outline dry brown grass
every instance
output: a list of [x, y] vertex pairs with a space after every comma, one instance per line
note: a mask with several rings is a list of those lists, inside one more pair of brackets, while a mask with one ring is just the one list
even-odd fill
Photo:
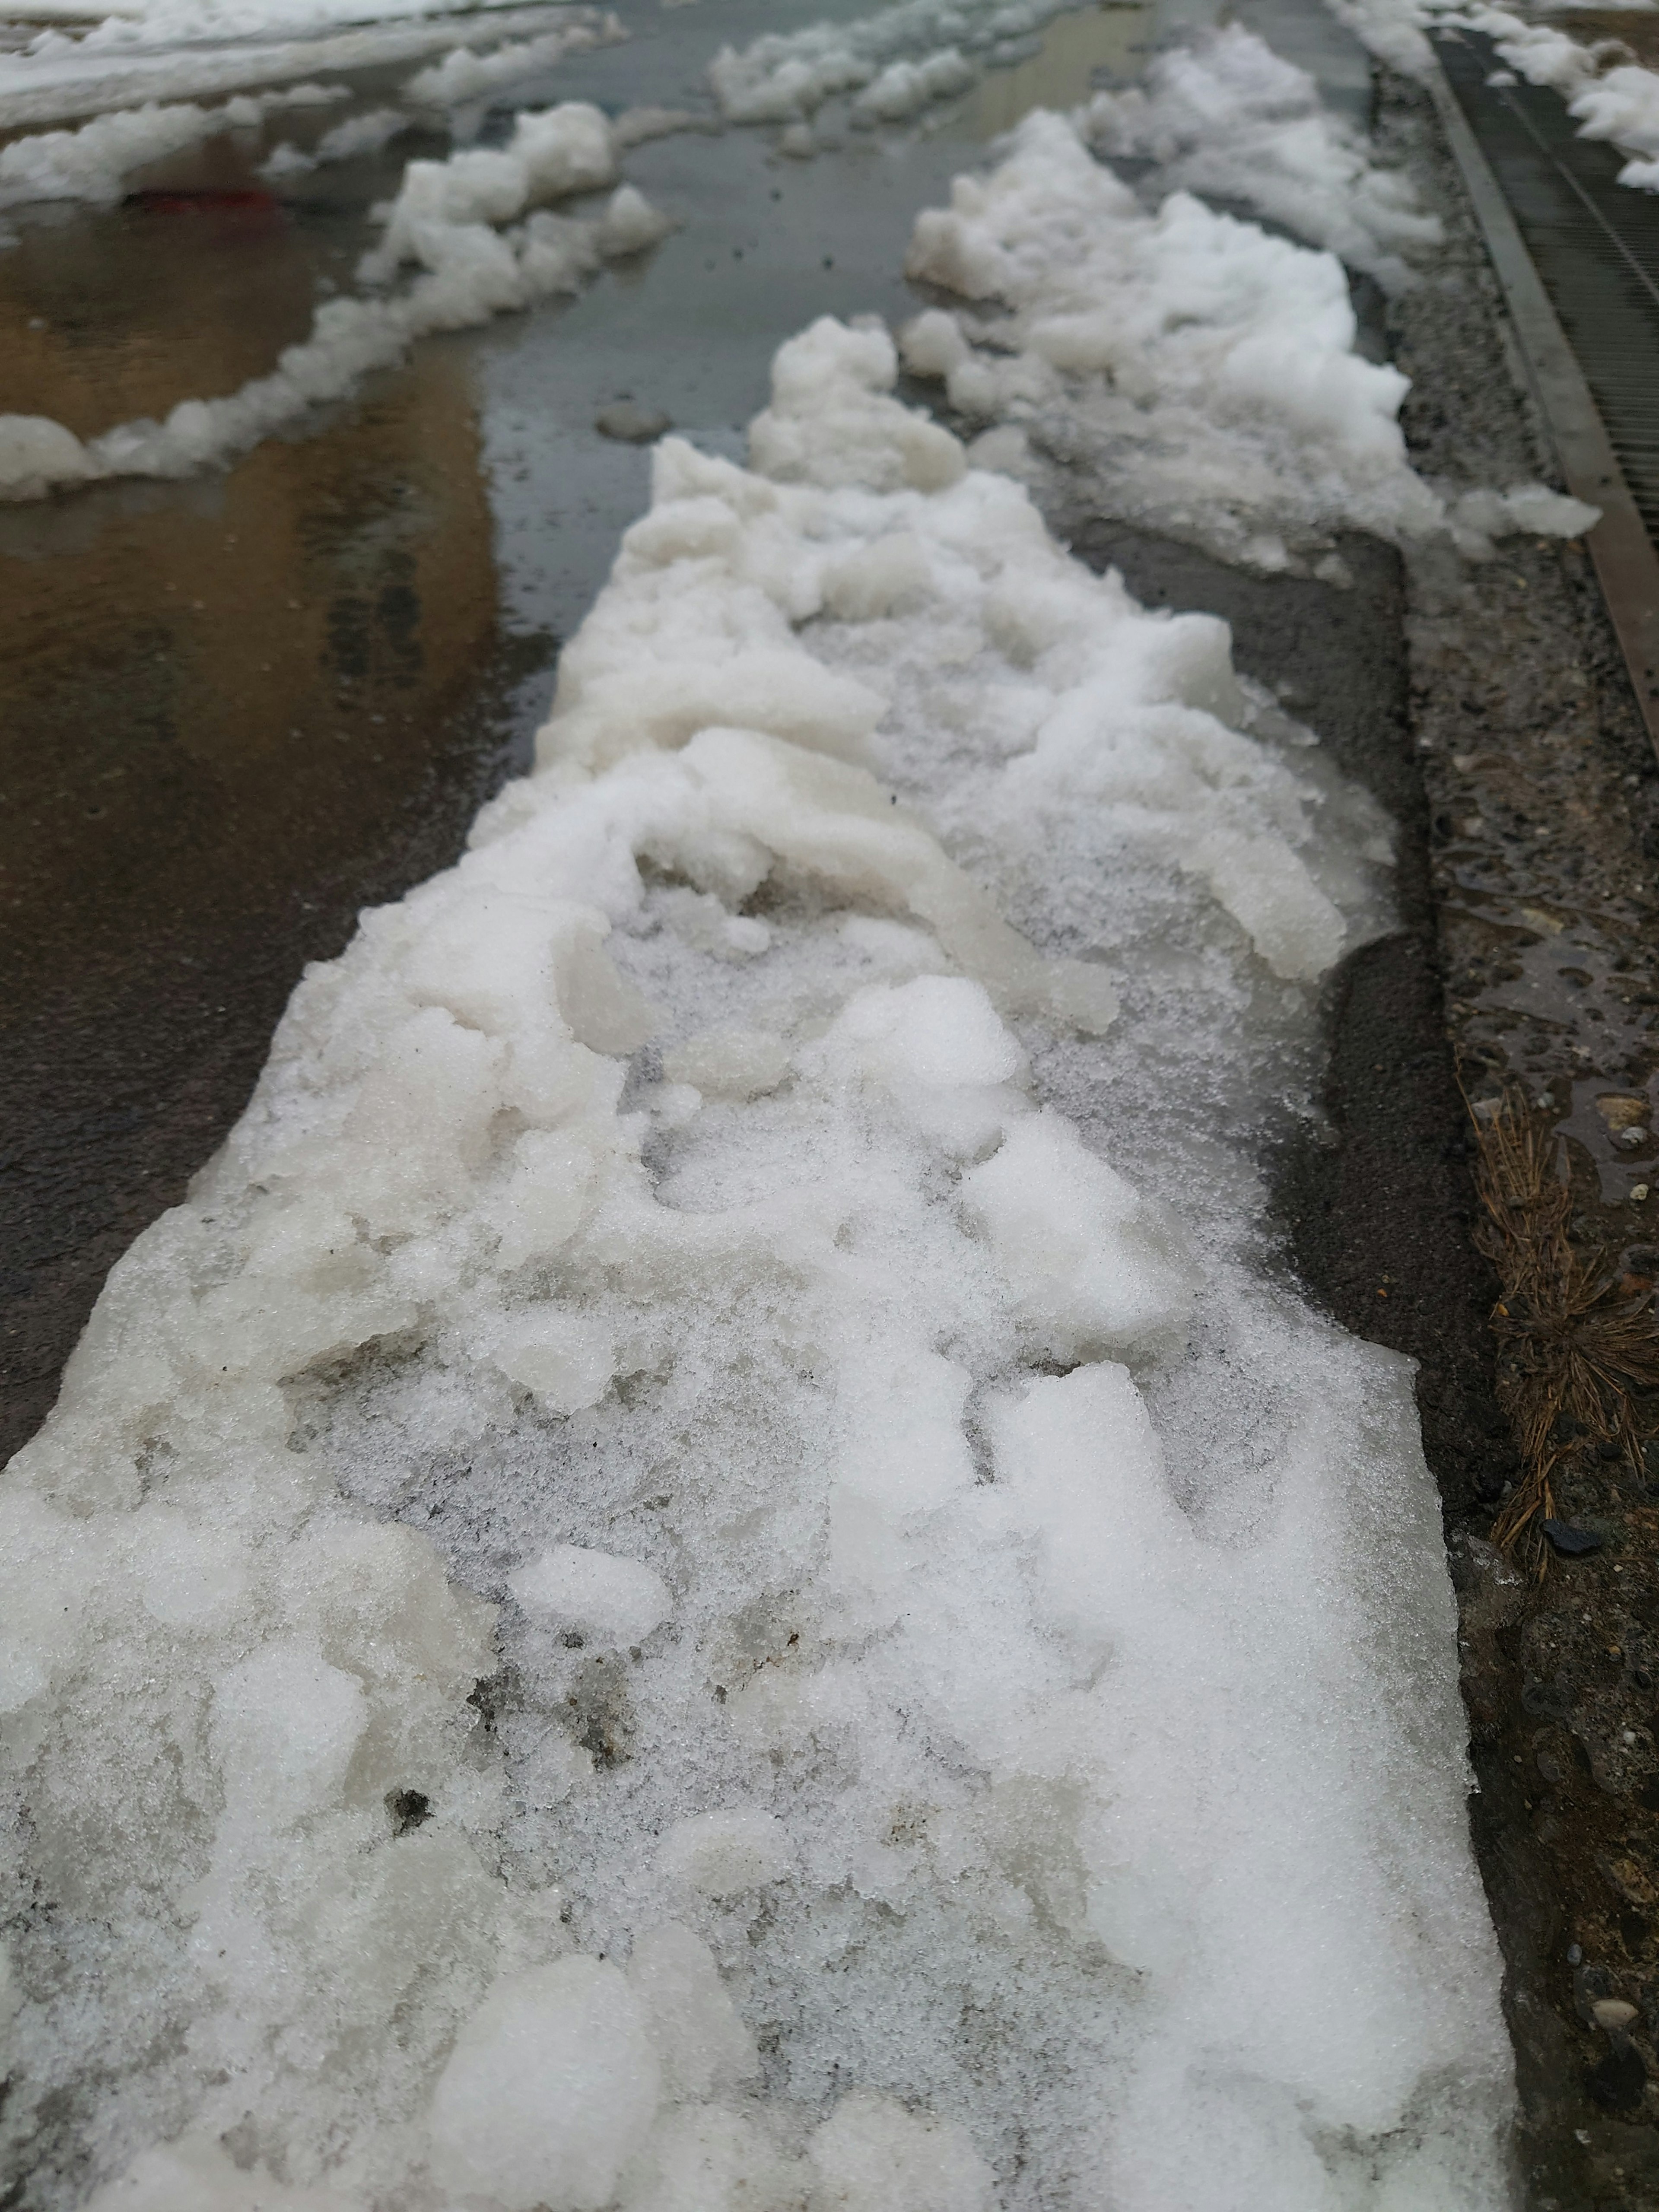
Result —
[[[1492, 1536], [1501, 1549], [1527, 1553], [1540, 1575], [1548, 1558], [1538, 1523], [1555, 1516], [1555, 1476], [1564, 1460], [1587, 1443], [1617, 1443], [1637, 1476], [1644, 1465], [1632, 1393], [1659, 1387], [1659, 1337], [1650, 1289], [1631, 1293], [1604, 1253], [1585, 1253], [1569, 1235], [1571, 1190], [1562, 1171], [1560, 1139], [1519, 1093], [1510, 1090], [1489, 1115], [1472, 1115], [1478, 1144], [1476, 1181], [1483, 1212], [1474, 1237], [1498, 1273], [1501, 1292], [1492, 1322], [1500, 1342], [1496, 1391], [1521, 1453], [1523, 1475], [1497, 1516]], [[1563, 1415], [1579, 1425], [1567, 1441], [1561, 1435]]]

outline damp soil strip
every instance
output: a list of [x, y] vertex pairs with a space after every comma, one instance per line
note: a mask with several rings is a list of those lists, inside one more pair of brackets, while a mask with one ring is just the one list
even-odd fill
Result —
[[1601, 510], [1601, 519], [1586, 539], [1650, 742], [1659, 756], [1659, 556], [1650, 538], [1593, 397], [1499, 183], [1437, 58], [1429, 86], [1502, 291], [1527, 375], [1570, 493]]

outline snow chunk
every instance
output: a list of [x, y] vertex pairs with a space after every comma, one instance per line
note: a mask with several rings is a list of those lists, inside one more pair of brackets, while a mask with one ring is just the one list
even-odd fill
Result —
[[989, 2212], [994, 2201], [994, 2177], [962, 2129], [928, 2115], [914, 2115], [891, 2098], [860, 2090], [845, 2097], [811, 2139], [808, 2154], [819, 2185], [816, 2201], [837, 2212]]
[[619, 1968], [607, 1961], [576, 1955], [501, 1980], [463, 2028], [435, 2091], [432, 2116], [433, 2168], [441, 2185], [464, 2196], [482, 2196], [507, 2212], [599, 2212], [613, 2199], [620, 2172], [654, 2116], [660, 2093], [660, 2069], [638, 2001]]
[[64, 426], [47, 417], [0, 414], [0, 498], [25, 501], [45, 497], [56, 489], [90, 480], [101, 472], [83, 443]]
[[1105, 158], [1155, 161], [1157, 191], [1183, 191], [1245, 205], [1398, 291], [1417, 281], [1409, 260], [1442, 239], [1439, 220], [1419, 210], [1414, 187], [1403, 172], [1375, 167], [1361, 135], [1324, 109], [1316, 82], [1238, 23], [1154, 58], [1140, 85], [1097, 94], [1075, 118], [1093, 150]]
[[325, 1662], [318, 1650], [297, 1643], [271, 1643], [231, 1670], [220, 1682], [213, 1704], [212, 1739], [231, 1808], [241, 1814], [258, 1811], [279, 1821], [292, 1820], [328, 1802], [343, 1781], [368, 1717], [362, 1686], [355, 1677]]
[[1174, 1228], [1143, 1195], [1085, 1149], [1066, 1122], [1045, 1111], [1012, 1126], [996, 1155], [963, 1178], [962, 1200], [971, 1218], [982, 1229], [1016, 1295], [1021, 1313], [1050, 1356], [1067, 1361], [1087, 1358], [1170, 1332], [1181, 1321], [1196, 1286], [1191, 1263]]
[[525, 1608], [606, 1648], [623, 1647], [641, 1643], [672, 1613], [672, 1601], [666, 1584], [656, 1572], [641, 1563], [572, 1545], [561, 1544], [517, 1570], [508, 1579], [509, 1590]]
[[704, 2100], [754, 2077], [760, 2069], [755, 2039], [742, 2021], [708, 1946], [685, 1927], [671, 1922], [648, 1930], [635, 1942], [627, 1970], [629, 1983], [644, 2008], [647, 2031], [659, 2062], [665, 2098], [671, 2102]]

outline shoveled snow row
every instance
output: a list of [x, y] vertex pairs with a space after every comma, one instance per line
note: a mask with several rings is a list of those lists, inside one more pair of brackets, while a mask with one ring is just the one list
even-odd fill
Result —
[[[303, 84], [255, 95], [240, 94], [214, 108], [194, 103], [146, 104], [94, 117], [74, 130], [49, 131], [19, 137], [0, 149], [0, 210], [36, 202], [76, 199], [93, 205], [113, 204], [131, 173], [227, 132], [258, 130], [273, 113], [335, 104], [349, 97], [345, 86]], [[530, 40], [506, 43], [482, 54], [465, 46], [453, 47], [441, 62], [421, 70], [401, 89], [400, 96], [416, 112], [380, 108], [347, 117], [308, 152], [286, 143], [275, 148], [260, 173], [277, 179], [378, 149], [429, 110], [451, 110], [553, 66], [568, 55], [624, 40], [628, 34], [615, 15], [575, 8], [566, 11], [559, 27]]]
[[75, 200], [94, 206], [115, 204], [131, 173], [228, 132], [258, 130], [275, 112], [329, 106], [347, 97], [344, 88], [304, 84], [256, 95], [238, 95], [214, 108], [191, 103], [150, 105], [97, 116], [73, 131], [55, 131], [18, 137], [0, 149], [0, 210], [38, 202]]
[[[175, 102], [336, 72], [386, 68], [466, 47], [496, 47], [518, 36], [540, 37], [561, 23], [589, 16], [593, 11], [562, 6], [481, 7], [449, 15], [417, 12], [377, 21], [358, 19], [359, 0], [350, 0], [351, 23], [341, 27], [291, 26], [281, 6], [264, 11], [252, 0], [239, 34], [228, 16], [198, 15], [195, 0], [185, 0], [171, 24], [159, 9], [141, 16], [110, 16], [73, 36], [48, 27], [22, 47], [0, 51], [0, 130], [27, 128], [159, 102]], [[44, 0], [32, 0], [31, 15], [44, 14]]]
[[855, 92], [862, 112], [872, 120], [896, 120], [966, 88], [979, 73], [966, 54], [982, 54], [1021, 40], [1073, 3], [1072, 0], [899, 0], [899, 4], [848, 21], [819, 23], [799, 31], [765, 33], [741, 49], [723, 48], [709, 68], [709, 80], [722, 113], [732, 122], [798, 124], [837, 94]]
[[745, 472], [670, 439], [606, 590], [566, 654], [537, 770], [484, 811], [462, 863], [386, 909], [298, 988], [251, 1107], [216, 1159], [112, 1272], [47, 1425], [4, 1478], [1, 1632], [21, 1890], [6, 1972], [14, 2084], [8, 2112], [55, 2207], [97, 2179], [96, 2212], [1214, 2212], [1218, 2176], [1236, 2212], [1498, 2212], [1510, 2091], [1495, 1953], [1468, 1851], [1452, 1604], [1403, 1361], [1344, 1336], [1266, 1276], [1259, 1158], [1312, 1079], [1321, 980], [1387, 921], [1387, 826], [1301, 732], [1235, 678], [1221, 623], [1149, 613], [1058, 549], [1023, 490], [896, 401], [886, 333], [824, 321], [782, 349]]
[[[1577, 38], [1559, 23], [1540, 22], [1480, 0], [1326, 0], [1334, 11], [1379, 58], [1407, 75], [1420, 76], [1435, 66], [1426, 33], [1437, 28], [1475, 30], [1493, 40], [1499, 58], [1531, 83], [1549, 85], [1562, 94], [1583, 137], [1611, 143], [1632, 157], [1620, 175], [1620, 183], [1635, 189], [1659, 190], [1659, 73], [1638, 64], [1626, 43], [1615, 38]], [[1646, 12], [1647, 0], [1624, 1], [1632, 13]], [[1565, 0], [1569, 10], [1583, 0]]]

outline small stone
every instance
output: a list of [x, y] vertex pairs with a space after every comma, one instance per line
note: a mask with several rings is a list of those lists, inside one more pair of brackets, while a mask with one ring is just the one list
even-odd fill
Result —
[[1540, 1524], [1543, 1533], [1559, 1553], [1571, 1557], [1583, 1556], [1599, 1551], [1602, 1547], [1604, 1539], [1594, 1531], [1558, 1520], [1544, 1519]]
[[1582, 1947], [1575, 1942], [1569, 1946], [1566, 1953], [1567, 1961], [1571, 1966], [1577, 1966], [1582, 1963], [1583, 1955]]
[[1632, 1129], [1642, 1129], [1649, 1116], [1649, 1102], [1644, 1095], [1611, 1093], [1600, 1096], [1595, 1100], [1596, 1110], [1611, 1133], [1620, 1133], [1623, 1141], [1624, 1133]]
[[1644, 1182], [1633, 1187], [1630, 1194], [1632, 1200], [1638, 1203], [1645, 1201], [1650, 1194], [1650, 1187]]
[[1646, 1128], [1639, 1126], [1633, 1126], [1624, 1128], [1619, 1133], [1617, 1142], [1625, 1149], [1637, 1149], [1650, 1140], [1650, 1133]]
[[1595, 2002], [1592, 2008], [1593, 2017], [1597, 2027], [1608, 2031], [1626, 2031], [1638, 2016], [1638, 2007], [1624, 2000], [1607, 1998]]
[[603, 408], [594, 419], [594, 428], [603, 436], [623, 442], [641, 443], [653, 441], [667, 432], [672, 426], [670, 416], [659, 411], [642, 410], [631, 400], [620, 400]]

